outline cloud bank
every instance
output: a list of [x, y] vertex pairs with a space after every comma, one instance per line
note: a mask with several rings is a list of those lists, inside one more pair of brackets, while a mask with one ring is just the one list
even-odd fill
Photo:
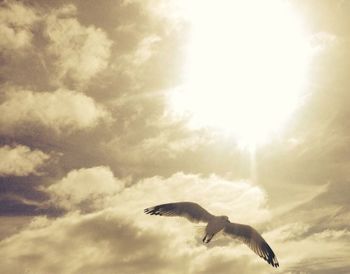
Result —
[[[175, 201], [180, 199], [197, 201], [214, 213], [230, 214], [243, 221], [258, 215], [263, 218], [256, 220], [257, 224], [268, 217], [268, 211], [265, 206], [265, 194], [257, 187], [245, 182], [229, 181], [214, 175], [203, 179], [199, 175], [178, 173], [168, 178], [155, 177], [142, 180], [128, 187], [128, 179], [120, 180], [114, 177], [109, 168], [101, 166], [87, 169], [72, 170], [65, 177], [48, 187], [46, 191], [51, 195], [53, 201], [71, 212], [57, 219], [36, 218], [21, 232], [0, 242], [0, 250], [7, 250], [1, 269], [5, 272], [12, 268], [19, 272], [28, 271], [35, 273], [63, 273], [74, 273], [102, 271], [106, 273], [115, 273], [115, 268], [124, 273], [210, 273], [214, 261], [221, 262], [217, 266], [220, 271], [236, 268], [242, 271], [257, 268], [255, 253], [239, 245], [235, 247], [229, 241], [228, 246], [220, 244], [221, 236], [207, 248], [200, 242], [204, 227], [199, 227], [181, 220], [171, 218], [166, 220], [151, 217], [143, 213], [144, 207], [164, 202]], [[13, 266], [12, 260], [22, 260], [21, 265]], [[229, 260], [234, 253], [238, 262]], [[84, 211], [86, 204], [90, 206], [90, 212]], [[267, 265], [260, 273], [266, 273]], [[241, 207], [247, 208], [244, 212]]]

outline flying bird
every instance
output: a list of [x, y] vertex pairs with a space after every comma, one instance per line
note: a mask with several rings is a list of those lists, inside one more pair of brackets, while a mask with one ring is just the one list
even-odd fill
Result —
[[152, 215], [169, 216], [179, 216], [184, 217], [193, 222], [202, 222], [207, 223], [205, 230], [205, 235], [203, 239], [203, 243], [209, 243], [215, 234], [221, 231], [230, 236], [243, 242], [249, 247], [258, 255], [274, 267], [278, 268], [279, 263], [272, 249], [259, 233], [251, 226], [247, 225], [230, 222], [227, 216], [216, 216], [211, 214], [197, 203], [189, 202], [177, 202], [175, 203], [167, 203], [144, 209], [144, 213]]

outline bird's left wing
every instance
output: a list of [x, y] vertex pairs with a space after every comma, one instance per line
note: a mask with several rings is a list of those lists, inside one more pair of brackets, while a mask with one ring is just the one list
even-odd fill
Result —
[[210, 219], [215, 217], [207, 211], [202, 207], [196, 203], [190, 202], [178, 202], [176, 203], [170, 203], [158, 205], [153, 207], [147, 208], [143, 211], [147, 214], [153, 215], [168, 216], [180, 216], [184, 217], [193, 222], [209, 222]]
[[250, 247], [254, 252], [274, 267], [278, 267], [279, 263], [272, 249], [259, 233], [253, 228], [251, 226], [229, 222], [224, 229], [224, 233], [225, 233], [235, 238], [240, 240]]

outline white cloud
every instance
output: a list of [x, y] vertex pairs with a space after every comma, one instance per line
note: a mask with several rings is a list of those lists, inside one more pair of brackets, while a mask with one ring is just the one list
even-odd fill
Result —
[[[106, 68], [108, 64], [112, 42], [103, 30], [92, 25], [88, 26], [82, 25], [76, 17], [77, 8], [72, 4], [60, 6], [60, 8], [47, 10], [30, 7], [19, 2], [10, 1], [0, 6], [0, 50], [17, 50], [30, 47], [33, 38], [37, 39], [34, 35], [33, 27], [35, 23], [40, 23], [43, 27], [43, 34], [47, 39], [47, 44], [43, 44], [46, 50], [38, 49], [43, 55], [40, 54], [43, 60], [44, 66], [50, 68], [52, 62], [55, 68], [55, 72], [51, 74], [52, 80], [61, 81], [67, 79], [76, 81], [82, 83], [90, 79], [99, 72]], [[39, 29], [35, 31], [38, 33]]]
[[180, 274], [214, 273], [210, 270], [217, 269], [216, 273], [223, 273], [234, 270], [240, 273], [270, 273], [271, 267], [263, 262], [256, 263], [250, 261], [249, 257], [243, 256], [233, 247], [207, 247], [193, 239], [194, 231], [186, 226], [181, 225], [162, 227], [156, 224], [155, 217], [145, 216], [154, 225], [147, 228], [136, 223], [130, 218], [118, 215], [115, 210], [104, 210], [98, 212], [83, 215], [75, 213], [56, 219], [48, 219], [43, 217], [35, 218], [31, 224], [19, 233], [0, 242], [0, 251], [3, 255], [0, 270], [4, 273], [34, 273], [38, 274], [45, 273], [113, 273], [117, 271], [124, 274], [139, 273], [167, 273]]
[[48, 49], [48, 53], [55, 57], [55, 62], [58, 72], [58, 78], [61, 79], [67, 76], [72, 79], [79, 81], [86, 81], [107, 67], [108, 61], [110, 54], [110, 48], [112, 44], [104, 31], [93, 26], [84, 26], [75, 18], [76, 8], [72, 5], [66, 5], [54, 11], [46, 17], [46, 27], [45, 34], [49, 40]]
[[[167, 220], [157, 217], [152, 217], [144, 214], [143, 209], [157, 204], [180, 201], [190, 201], [197, 202], [214, 214], [226, 214], [234, 221], [256, 225], [266, 221], [270, 218], [269, 211], [266, 207], [266, 200], [265, 193], [258, 187], [243, 181], [230, 181], [214, 175], [207, 177], [191, 174], [177, 173], [167, 178], [155, 177], [144, 179], [130, 186], [127, 180], [123, 182], [115, 178], [109, 169], [105, 167], [97, 167], [88, 169], [73, 170], [64, 178], [47, 189], [57, 204], [71, 210], [85, 211], [87, 204], [90, 210], [112, 212], [122, 219], [132, 223], [136, 227], [141, 238], [148, 231], [157, 231], [158, 241], [167, 242], [167, 248], [158, 251], [163, 257], [165, 262], [171, 255], [177, 263], [192, 253], [196, 262], [188, 261], [183, 261], [185, 269], [191, 268], [188, 273], [197, 273], [194, 265], [202, 263], [203, 272], [210, 264], [204, 261], [211, 261], [203, 252], [208, 252], [201, 242], [204, 226], [199, 227], [180, 218], [171, 218]], [[249, 268], [255, 265], [264, 264], [252, 251], [230, 240], [224, 245], [219, 234], [209, 246], [212, 250], [213, 257], [223, 253], [233, 255], [245, 261], [243, 268]], [[183, 274], [184, 268], [178, 269], [170, 266], [171, 272]], [[123, 261], [134, 261], [134, 257], [125, 255]], [[139, 250], [140, 260], [144, 260], [144, 250]], [[230, 262], [230, 268], [237, 263]], [[136, 273], [142, 270], [132, 270]], [[164, 268], [165, 273], [168, 268]], [[156, 246], [160, 243], [156, 242]]]
[[264, 191], [260, 188], [244, 181], [233, 181], [227, 180], [216, 175], [212, 175], [208, 177], [192, 174], [177, 173], [167, 178], [155, 177], [144, 179], [120, 193], [112, 202], [121, 212], [119, 213], [135, 214], [139, 216], [143, 208], [163, 203], [179, 201], [191, 201], [199, 203], [214, 214], [229, 216], [233, 221], [244, 222], [252, 224], [266, 221], [270, 218], [269, 211], [266, 207], [266, 197]]
[[[266, 198], [264, 192], [258, 187], [242, 181], [237, 182], [227, 180], [215, 175], [207, 177], [190, 174], [177, 173], [167, 178], [155, 177], [144, 179], [130, 186], [115, 178], [112, 172], [105, 166], [70, 171], [63, 179], [47, 188], [59, 204], [75, 211], [86, 202], [94, 206], [94, 212], [86, 214], [74, 212], [55, 219], [37, 218], [21, 232], [0, 242], [0, 252], [4, 254], [2, 258], [1, 271], [6, 273], [10, 270], [20, 273], [27, 270], [31, 273], [105, 273], [114, 273], [116, 268], [124, 274], [135, 273], [214, 273], [225, 273], [235, 271], [242, 273], [271, 273], [272, 268], [246, 247], [219, 235], [208, 245], [201, 244], [203, 228], [179, 218], [167, 218], [145, 215], [142, 209], [160, 203], [185, 200], [198, 202], [214, 214], [227, 214], [232, 221], [253, 224], [258, 228], [260, 223], [269, 220], [270, 214], [266, 206]], [[331, 266], [330, 261], [334, 262], [334, 267], [341, 267], [348, 264], [345, 258], [349, 251], [346, 245], [350, 233], [346, 230], [327, 230], [304, 236], [310, 227], [301, 221], [297, 223], [285, 224], [265, 234], [265, 238], [274, 249], [281, 263], [280, 271], [284, 273], [296, 273], [307, 268], [307, 273]]]
[[103, 107], [98, 105], [93, 99], [81, 93], [69, 90], [59, 89], [54, 92], [35, 92], [27, 90], [12, 90], [6, 93], [5, 101], [0, 106], [0, 111], [2, 114], [0, 117], [0, 123], [2, 126], [2, 131], [12, 131], [23, 124], [31, 123], [53, 129], [59, 132], [65, 131], [69, 132], [73, 130], [88, 128], [96, 126], [99, 120], [110, 118], [107, 112]]
[[224, 214], [237, 221], [253, 224], [261, 223], [267, 221], [270, 217], [269, 211], [266, 207], [266, 197], [264, 191], [259, 187], [244, 181], [231, 181], [215, 175], [204, 177], [194, 174], [177, 173], [167, 178], [157, 176], [144, 179], [128, 187], [127, 179], [122, 180], [115, 178], [112, 172], [108, 167], [101, 166], [99, 167], [85, 168], [70, 171], [67, 176], [50, 186], [47, 190], [58, 203], [66, 208], [79, 208], [79, 205], [87, 201], [92, 204], [99, 205], [105, 208], [113, 208], [120, 214], [126, 214], [129, 216], [143, 216], [143, 209], [156, 204], [179, 201], [191, 201], [199, 203], [214, 214]]
[[0, 162], [0, 176], [26, 176], [30, 174], [37, 174], [37, 170], [49, 159], [50, 156], [39, 150], [31, 150], [28, 146], [19, 145], [11, 147], [6, 145], [7, 146], [0, 147], [0, 159], [2, 159]]
[[23, 5], [19, 2], [10, 1], [12, 2], [6, 2], [0, 6], [0, 50], [16, 50], [24, 48], [30, 46], [33, 35], [32, 36], [31, 28], [38, 19], [36, 12], [32, 9]]
[[[167, 178], [157, 176], [143, 179], [131, 186], [127, 181], [117, 179], [108, 167], [103, 166], [70, 171], [66, 176], [49, 187], [47, 191], [58, 205], [70, 210], [79, 211], [89, 205], [90, 213], [84, 214], [75, 212], [53, 220], [38, 218], [28, 227], [20, 233], [9, 238], [0, 243], [0, 251], [5, 250], [2, 267], [5, 272], [12, 267], [20, 272], [27, 268], [36, 273], [45, 273], [50, 269], [54, 269], [49, 273], [79, 273], [88, 271], [110, 273], [118, 269], [124, 273], [207, 273], [231, 271], [237, 271], [241, 273], [270, 273], [272, 268], [246, 247], [218, 234], [210, 244], [205, 246], [201, 242], [204, 226], [199, 227], [180, 218], [167, 218], [145, 215], [143, 209], [157, 204], [178, 201], [192, 201], [197, 202], [214, 214], [225, 214], [234, 222], [251, 224], [259, 230], [260, 224], [271, 220], [270, 211], [267, 207], [265, 193], [261, 188], [244, 181], [231, 181], [215, 175], [205, 177], [201, 175], [177, 173]], [[314, 265], [310, 261], [336, 261], [334, 267], [342, 267], [347, 264], [345, 255], [348, 251], [346, 243], [350, 233], [346, 230], [326, 230], [310, 235], [311, 226], [299, 219], [299, 222], [285, 223], [263, 234], [276, 253], [281, 263], [281, 272], [286, 273], [296, 273], [305, 266], [315, 272], [322, 267], [333, 267], [331, 263]], [[11, 259], [20, 260], [22, 264], [13, 266]], [[41, 242], [40, 249], [32, 247]], [[89, 264], [85, 265], [88, 257]]]
[[104, 201], [109, 197], [119, 192], [124, 186], [123, 182], [115, 178], [111, 170], [107, 167], [99, 166], [101, 167], [85, 168], [77, 170], [73, 170], [67, 174], [64, 178], [49, 187], [47, 190], [51, 195], [53, 199], [58, 205], [67, 209], [73, 209], [84, 203], [91, 208], [100, 208], [104, 205]]
[[[4, 273], [108, 273], [115, 273], [116, 268], [123, 274], [136, 273], [184, 273], [188, 274], [207, 273], [253, 273], [266, 274], [271, 273], [272, 268], [245, 247], [237, 244], [230, 240], [224, 245], [213, 244], [205, 246], [197, 238], [201, 237], [193, 224], [179, 222], [174, 218], [165, 219], [161, 217], [144, 215], [139, 219], [135, 219], [132, 211], [129, 216], [121, 216], [114, 208], [87, 214], [72, 213], [56, 219], [48, 219], [44, 217], [34, 218], [31, 224], [18, 233], [5, 239], [0, 242], [0, 251], [3, 255], [0, 271]], [[349, 237], [349, 231], [325, 231], [303, 239], [296, 239], [274, 244], [274, 248], [281, 262], [280, 273], [311, 273], [323, 270], [327, 273], [335, 273], [328, 267], [336, 267], [349, 266], [348, 257], [349, 249], [344, 237]]]

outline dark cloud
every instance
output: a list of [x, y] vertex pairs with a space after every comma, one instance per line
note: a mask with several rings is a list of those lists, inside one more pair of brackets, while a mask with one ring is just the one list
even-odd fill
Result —
[[[64, 272], [74, 273], [102, 271], [105, 273], [115, 273], [116, 268], [124, 273], [132, 273], [140, 271], [155, 272], [167, 265], [167, 262], [157, 250], [164, 249], [166, 245], [166, 241], [159, 241], [157, 233], [148, 232], [140, 235], [138, 227], [127, 221], [107, 213], [88, 216], [76, 216], [66, 217], [56, 221], [51, 221], [43, 219], [38, 219], [28, 228], [27, 233], [15, 235], [2, 242], [2, 249], [11, 246], [12, 251], [10, 256], [14, 256], [22, 262], [15, 267], [8, 259], [2, 268], [2, 271], [9, 271], [22, 272], [30, 269], [38, 273], [43, 273], [47, 271], [51, 273], [60, 273]], [[21, 247], [22, 244], [18, 242], [19, 238], [23, 243], [30, 244], [30, 249], [24, 250]], [[33, 252], [32, 248], [39, 245], [41, 247]], [[139, 253], [134, 251], [139, 249]]]

